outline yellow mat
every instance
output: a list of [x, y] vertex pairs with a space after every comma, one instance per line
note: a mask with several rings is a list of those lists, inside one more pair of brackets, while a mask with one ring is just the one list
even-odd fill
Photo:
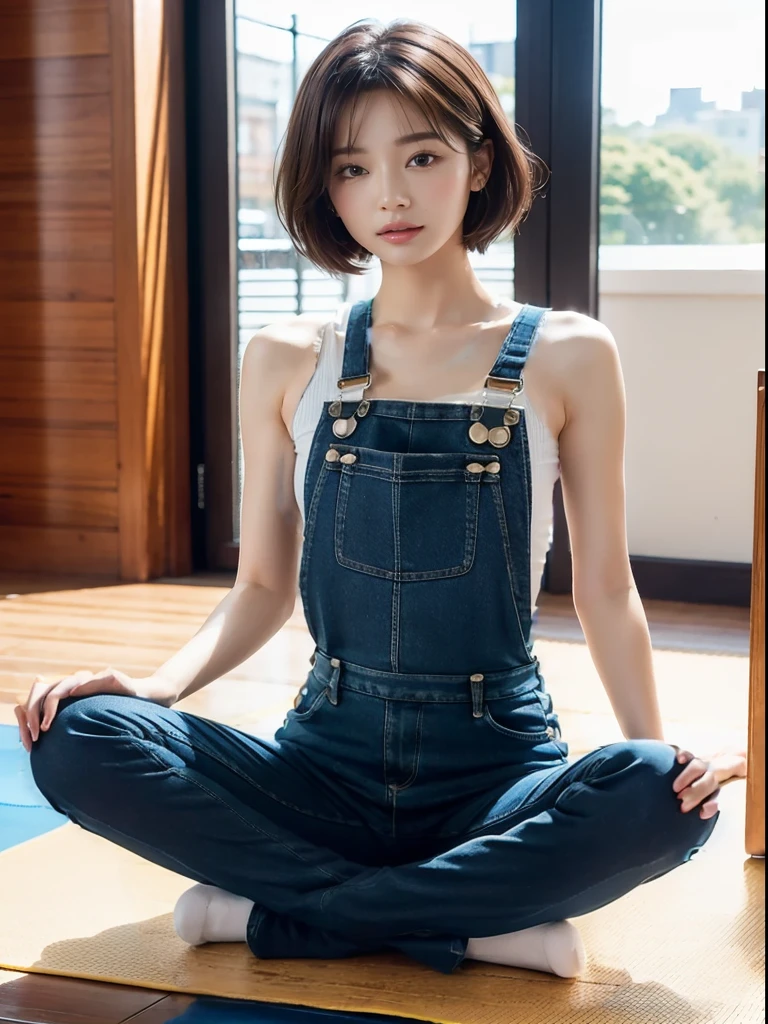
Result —
[[743, 852], [744, 784], [735, 782], [722, 790], [721, 821], [709, 845], [681, 869], [639, 888], [610, 906], [577, 920], [590, 956], [587, 973], [579, 980], [563, 980], [545, 974], [465, 961], [453, 975], [442, 975], [395, 953], [333, 961], [296, 960], [258, 961], [243, 944], [214, 944], [190, 949], [174, 935], [171, 913], [176, 898], [192, 882], [145, 861], [71, 824], [0, 853], [0, 966], [12, 970], [55, 974], [170, 991], [411, 1017], [443, 1024], [761, 1024], [764, 1020], [764, 862], [747, 858]]

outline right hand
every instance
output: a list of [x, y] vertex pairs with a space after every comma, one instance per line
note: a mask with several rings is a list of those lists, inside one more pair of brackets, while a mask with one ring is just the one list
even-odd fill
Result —
[[27, 752], [31, 752], [32, 744], [38, 740], [40, 732], [48, 729], [55, 716], [60, 701], [71, 696], [82, 696], [103, 693], [114, 693], [130, 696], [144, 697], [169, 708], [178, 698], [176, 687], [169, 680], [153, 675], [143, 678], [136, 679], [119, 670], [108, 668], [96, 674], [85, 669], [52, 684], [36, 675], [25, 706], [17, 705], [14, 710], [19, 726], [21, 742]]

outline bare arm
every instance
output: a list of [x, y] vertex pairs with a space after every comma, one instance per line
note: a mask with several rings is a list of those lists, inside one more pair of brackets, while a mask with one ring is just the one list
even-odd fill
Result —
[[240, 420], [244, 459], [239, 562], [235, 584], [188, 643], [160, 667], [154, 675], [172, 682], [178, 701], [226, 674], [262, 647], [283, 625], [294, 608], [301, 518], [293, 493], [294, 452], [292, 442], [281, 416], [282, 401], [296, 362], [296, 350], [276, 338], [271, 328], [265, 328], [250, 340], [243, 357], [240, 386]]
[[625, 430], [625, 390], [619, 357], [614, 338], [604, 324], [574, 313], [574, 334], [568, 341], [569, 354], [563, 380], [567, 421], [560, 435], [560, 454], [563, 495], [572, 548], [574, 604], [594, 663], [625, 738], [664, 739], [656, 688], [651, 641], [646, 617], [631, 570], [626, 531], [624, 456]]

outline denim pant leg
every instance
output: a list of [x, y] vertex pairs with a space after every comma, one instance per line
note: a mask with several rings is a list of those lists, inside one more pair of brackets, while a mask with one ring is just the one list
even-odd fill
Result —
[[[495, 822], [491, 829], [471, 828], [472, 835], [435, 857], [403, 865], [370, 869], [355, 878], [311, 895], [293, 913], [308, 923], [368, 938], [416, 932], [478, 937], [505, 933], [590, 912], [612, 901], [639, 885], [687, 861], [709, 839], [719, 814], [704, 822], [696, 810], [683, 814], [671, 784], [682, 769], [670, 744], [643, 739], [607, 745], [569, 765], [551, 769], [552, 782], [505, 822]], [[530, 797], [530, 783], [523, 780], [521, 787]], [[445, 970], [445, 957], [432, 965]]]
[[[353, 878], [372, 864], [378, 838], [314, 780], [281, 757], [279, 747], [217, 722], [169, 709], [142, 698], [104, 694], [63, 700], [51, 726], [32, 747], [31, 766], [36, 783], [51, 805], [78, 825], [176, 873], [252, 899], [255, 903], [248, 931], [249, 944], [268, 908], [283, 912], [295, 904], [296, 897]], [[381, 949], [388, 943], [291, 924], [290, 918], [282, 918], [283, 931], [293, 944], [284, 951], [285, 956], [334, 958]], [[365, 859], [360, 864], [329, 848], [327, 844]]]

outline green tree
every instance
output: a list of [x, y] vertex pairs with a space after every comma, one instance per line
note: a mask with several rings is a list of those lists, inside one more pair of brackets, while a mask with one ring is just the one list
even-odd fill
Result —
[[613, 127], [603, 136], [601, 167], [601, 244], [699, 244], [753, 242], [764, 240], [764, 176], [744, 158], [734, 154], [717, 140], [702, 134], [667, 132], [655, 134], [650, 138], [637, 136], [632, 130]]

